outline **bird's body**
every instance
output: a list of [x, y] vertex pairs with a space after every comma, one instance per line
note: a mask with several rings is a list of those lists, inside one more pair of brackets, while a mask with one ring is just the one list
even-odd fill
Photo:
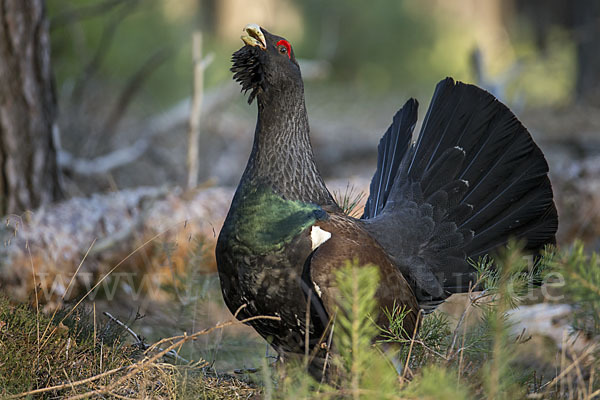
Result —
[[218, 262], [222, 289], [225, 300], [230, 310], [236, 310], [240, 307], [245, 306], [240, 312], [241, 317], [260, 315], [272, 315], [280, 317], [283, 321], [263, 320], [259, 319], [252, 322], [252, 326], [265, 338], [271, 338], [273, 345], [283, 352], [297, 351], [303, 344], [306, 306], [304, 301], [288, 301], [289, 298], [305, 299], [301, 281], [304, 265], [312, 250], [310, 234], [312, 227], [318, 220], [327, 218], [327, 214], [319, 207], [313, 204], [284, 199], [270, 188], [261, 185], [238, 189], [225, 225], [220, 234], [218, 244]]
[[513, 237], [525, 240], [527, 250], [534, 252], [554, 240], [557, 222], [546, 161], [526, 130], [508, 109], [484, 90], [447, 79], [438, 85], [417, 142], [411, 145], [411, 138], [417, 115], [417, 102], [411, 99], [396, 115], [379, 146], [378, 164], [362, 219], [356, 219], [344, 214], [327, 189], [314, 161], [300, 71], [288, 42], [256, 26], [249, 26], [243, 39], [246, 45], [233, 55], [235, 77], [258, 103], [258, 118], [252, 152], [217, 243], [216, 256], [224, 299], [232, 313], [241, 308], [238, 318], [260, 315], [277, 315], [281, 321], [256, 319], [251, 325], [277, 349], [280, 355], [303, 354], [306, 349], [322, 344], [339, 297], [334, 272], [349, 260], [356, 260], [359, 265], [373, 264], [379, 268], [381, 279], [376, 295], [380, 307], [391, 309], [397, 304], [410, 311], [404, 321], [405, 331], [414, 332], [419, 309], [431, 309], [453, 293], [467, 291], [474, 281], [475, 271], [468, 261], [493, 251]]
[[[238, 190], [226, 223], [219, 237], [218, 252], [222, 291], [229, 309], [234, 312], [243, 306], [239, 314], [240, 318], [258, 315], [272, 315], [280, 317], [281, 321], [258, 319], [251, 322], [252, 326], [282, 354], [291, 353], [303, 353], [305, 349], [307, 297], [311, 292], [311, 308], [308, 320], [311, 346], [322, 340], [332, 306], [336, 302], [335, 277], [334, 270], [342, 266], [346, 260], [357, 260], [360, 265], [378, 265], [387, 285], [381, 285], [378, 297], [381, 306], [392, 309], [395, 301], [417, 311], [418, 305], [410, 286], [385, 252], [364, 228], [362, 223], [335, 208], [285, 199], [264, 186]], [[411, 314], [405, 321], [405, 325], [411, 332], [415, 325], [415, 314]]]

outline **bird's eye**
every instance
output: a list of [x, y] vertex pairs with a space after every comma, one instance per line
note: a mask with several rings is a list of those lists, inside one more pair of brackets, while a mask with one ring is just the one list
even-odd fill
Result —
[[291, 46], [289, 42], [283, 39], [277, 42], [277, 48], [281, 55], [282, 54], [287, 54], [288, 58], [292, 59], [291, 58]]

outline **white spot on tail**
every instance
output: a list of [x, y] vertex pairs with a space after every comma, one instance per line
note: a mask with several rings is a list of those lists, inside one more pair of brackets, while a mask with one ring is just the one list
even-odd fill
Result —
[[331, 233], [324, 230], [317, 226], [313, 226], [311, 230], [311, 234], [312, 250], [314, 250], [320, 246], [322, 244], [331, 238]]

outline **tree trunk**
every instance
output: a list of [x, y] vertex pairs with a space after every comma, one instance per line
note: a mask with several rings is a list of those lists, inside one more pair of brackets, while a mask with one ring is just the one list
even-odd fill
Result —
[[0, 0], [0, 163], [2, 167], [0, 178], [0, 215], [22, 212], [56, 200], [61, 194], [53, 132], [55, 128], [56, 102], [51, 70], [49, 32], [45, 11], [44, 0]]
[[578, 0], [573, 2], [573, 6], [575, 15], [575, 36], [577, 40], [577, 54], [578, 68], [576, 90], [577, 100], [598, 106], [600, 105], [600, 53], [599, 49], [600, 43], [600, 2], [597, 0]]

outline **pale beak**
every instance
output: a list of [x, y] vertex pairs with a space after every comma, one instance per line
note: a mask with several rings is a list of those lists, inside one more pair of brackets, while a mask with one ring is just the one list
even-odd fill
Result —
[[263, 33], [260, 28], [257, 24], [248, 24], [244, 29], [245, 34], [241, 36], [242, 41], [247, 45], [258, 47], [264, 50], [266, 49], [266, 41]]

